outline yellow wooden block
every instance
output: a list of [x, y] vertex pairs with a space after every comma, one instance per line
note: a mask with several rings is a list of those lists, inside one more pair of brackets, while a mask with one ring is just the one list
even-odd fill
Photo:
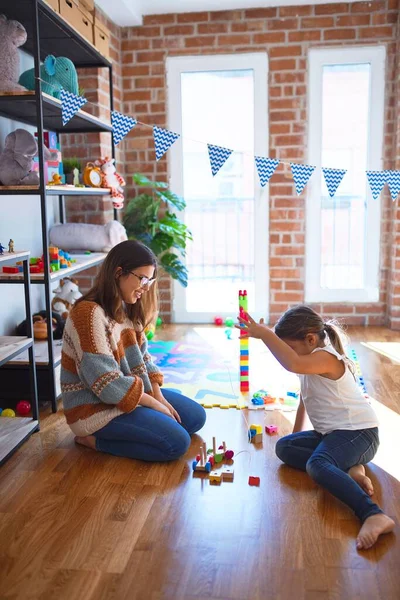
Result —
[[220, 484], [222, 480], [221, 475], [221, 471], [211, 471], [209, 475], [209, 480], [211, 484]]
[[262, 425], [255, 424], [251, 424], [249, 428], [250, 429], [254, 429], [256, 432], [256, 434], [262, 434], [263, 428], [262, 430]]

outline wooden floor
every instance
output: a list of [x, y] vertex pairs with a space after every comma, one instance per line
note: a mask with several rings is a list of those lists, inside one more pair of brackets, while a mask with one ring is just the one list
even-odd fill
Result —
[[[195, 436], [189, 453], [185, 458], [171, 464], [148, 464], [104, 455], [74, 445], [73, 436], [64, 422], [62, 412], [42, 414], [42, 428], [0, 469], [0, 598], [59, 600], [214, 600], [320, 600], [400, 600], [400, 532], [398, 527], [367, 552], [356, 552], [354, 540], [360, 525], [349, 509], [313, 484], [306, 474], [281, 466], [274, 454], [275, 437], [264, 436], [263, 448], [247, 444], [245, 420], [241, 411], [213, 409], [207, 412], [208, 420], [199, 437]], [[357, 343], [356, 348], [369, 391], [379, 402], [382, 446], [371, 469], [378, 503], [400, 523], [400, 364]], [[215, 487], [192, 475], [190, 463], [203, 437], [209, 445], [214, 434], [236, 451], [234, 482]], [[400, 336], [385, 329], [352, 329], [353, 341], [399, 342]], [[294, 413], [266, 413], [279, 427], [279, 436], [290, 432]], [[196, 334], [184, 326], [164, 330], [161, 334], [165, 339], [185, 339]], [[248, 487], [248, 475], [260, 475], [260, 488]], [[264, 413], [258, 412], [247, 418], [263, 423]]]

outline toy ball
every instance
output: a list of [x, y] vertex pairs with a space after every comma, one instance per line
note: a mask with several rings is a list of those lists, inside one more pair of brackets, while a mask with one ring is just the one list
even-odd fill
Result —
[[150, 329], [146, 332], [146, 336], [147, 340], [149, 340], [153, 339], [154, 335], [154, 331]]
[[228, 317], [227, 319], [226, 317], [225, 323], [226, 327], [233, 327], [234, 325], [234, 319], [230, 317]]
[[234, 455], [234, 451], [232, 450], [227, 450], [225, 453], [225, 458], [228, 459], [232, 459]]
[[25, 416], [29, 414], [31, 410], [31, 404], [27, 401], [21, 401], [17, 403], [16, 408], [16, 412], [21, 416]]
[[163, 321], [161, 317], [158, 317], [156, 321], [156, 327], [160, 327], [163, 323]]
[[15, 417], [16, 415], [14, 411], [14, 410], [8, 408], [3, 410], [1, 416], [4, 417]]
[[215, 317], [214, 320], [214, 324], [217, 326], [222, 326], [223, 322], [223, 319], [220, 317]]

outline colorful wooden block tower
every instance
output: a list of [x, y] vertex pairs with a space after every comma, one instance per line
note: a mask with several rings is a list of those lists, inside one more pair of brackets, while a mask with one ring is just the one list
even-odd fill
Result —
[[[245, 393], [249, 392], [249, 342], [248, 338], [244, 337], [245, 332], [241, 330], [240, 333], [240, 389], [241, 393]], [[239, 316], [247, 320], [246, 315], [248, 308], [247, 290], [240, 291], [239, 292]]]

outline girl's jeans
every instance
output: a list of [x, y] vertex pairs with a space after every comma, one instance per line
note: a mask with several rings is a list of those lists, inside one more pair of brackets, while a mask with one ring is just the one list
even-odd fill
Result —
[[373, 459], [379, 446], [378, 427], [360, 430], [336, 430], [326, 435], [321, 434], [313, 430], [295, 433], [282, 438], [276, 443], [276, 454], [283, 462], [292, 467], [306, 471], [314, 481], [326, 489], [337, 498], [349, 506], [363, 523], [369, 517], [383, 512], [347, 473], [352, 466], [359, 464], [365, 465]]

